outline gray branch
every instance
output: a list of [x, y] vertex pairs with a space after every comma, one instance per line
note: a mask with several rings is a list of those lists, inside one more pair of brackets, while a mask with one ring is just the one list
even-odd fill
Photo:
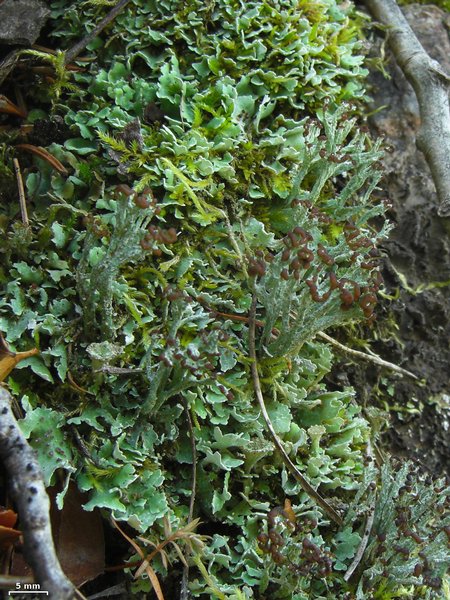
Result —
[[4, 466], [9, 478], [11, 495], [16, 505], [20, 520], [20, 526], [23, 533], [25, 557], [42, 589], [49, 591], [49, 597], [56, 600], [72, 600], [74, 596], [74, 588], [61, 569], [54, 547], [49, 516], [49, 500], [46, 492], [41, 470], [34, 451], [29, 445], [18, 425], [11, 408], [12, 397], [5, 388], [0, 385], [0, 459]]
[[387, 27], [388, 43], [400, 67], [416, 93], [420, 110], [421, 124], [416, 140], [417, 148], [423, 152], [429, 166], [437, 192], [439, 203], [438, 214], [442, 217], [450, 217], [450, 109], [448, 96], [450, 79], [439, 63], [431, 58], [424, 49], [411, 28], [395, 0], [363, 0], [374, 18]]

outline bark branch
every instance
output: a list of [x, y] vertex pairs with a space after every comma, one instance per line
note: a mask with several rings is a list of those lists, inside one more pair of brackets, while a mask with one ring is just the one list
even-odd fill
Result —
[[258, 371], [258, 367], [255, 342], [256, 306], [256, 296], [254, 293], [249, 316], [249, 355], [252, 360], [251, 366], [251, 370], [255, 393], [264, 419], [273, 441], [280, 454], [284, 464], [289, 471], [299, 483], [304, 491], [317, 502], [317, 503], [334, 522], [339, 525], [343, 525], [343, 519], [329, 503], [316, 491], [305, 477], [299, 471], [286, 452], [280, 439], [276, 433], [267, 410], [261, 388]]
[[450, 120], [449, 91], [450, 77], [444, 71], [440, 64], [427, 54], [411, 28], [395, 0], [364, 0], [365, 4], [376, 20], [386, 26], [388, 35], [387, 41], [400, 67], [416, 93], [420, 111], [421, 123], [416, 139], [417, 148], [422, 151], [429, 166], [436, 189], [439, 202], [438, 215], [444, 217], [450, 216]]
[[[184, 407], [191, 445], [192, 459], [192, 473], [191, 494], [188, 517], [188, 524], [192, 522], [194, 514], [194, 509], [196, 497], [197, 483], [197, 453], [195, 435], [191, 415], [189, 411], [189, 407], [185, 398], [182, 396], [182, 402]], [[188, 587], [189, 579], [189, 572], [188, 553], [189, 547], [188, 545], [185, 557], [186, 559], [186, 564], [184, 565], [183, 572], [180, 595], [180, 600], [189, 600], [189, 591]]]
[[74, 588], [63, 572], [56, 555], [52, 537], [49, 515], [49, 500], [46, 493], [41, 471], [35, 453], [28, 443], [20, 429], [13, 414], [11, 406], [12, 398], [6, 389], [0, 386], [0, 459], [4, 465], [10, 481], [11, 494], [17, 508], [24, 540], [25, 557], [42, 589], [49, 591], [49, 597], [60, 600], [72, 600], [74, 596]]
[[98, 23], [96, 27], [80, 41], [66, 51], [65, 59], [64, 62], [66, 65], [73, 61], [100, 32], [115, 19], [115, 18], [124, 8], [130, 0], [120, 0], [103, 19]]
[[411, 378], [420, 382], [420, 378], [411, 372], [385, 360], [374, 354], [369, 354], [347, 347], [323, 332], [319, 332], [317, 336], [326, 341], [341, 351], [351, 356], [370, 362], [379, 366], [393, 371]]

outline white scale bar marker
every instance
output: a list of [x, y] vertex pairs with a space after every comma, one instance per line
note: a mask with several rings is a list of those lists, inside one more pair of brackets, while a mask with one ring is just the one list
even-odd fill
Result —
[[48, 591], [34, 590], [19, 590], [15, 591], [8, 591], [8, 594], [9, 596], [15, 594], [43, 594], [48, 595], [49, 593]]

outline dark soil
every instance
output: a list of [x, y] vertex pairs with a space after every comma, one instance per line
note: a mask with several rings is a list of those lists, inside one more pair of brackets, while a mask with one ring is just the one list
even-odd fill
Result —
[[[380, 185], [380, 199], [387, 196], [392, 206], [389, 216], [394, 227], [383, 248], [385, 292], [398, 299], [382, 301], [380, 309], [380, 326], [373, 329], [378, 339], [373, 341], [372, 348], [378, 355], [413, 372], [424, 381], [420, 384], [411, 379], [382, 374], [390, 380], [383, 388], [391, 416], [390, 428], [383, 436], [384, 447], [396, 456], [416, 459], [428, 470], [437, 475], [450, 474], [449, 448], [450, 396], [449, 372], [450, 368], [450, 219], [437, 216], [438, 202], [429, 169], [422, 154], [416, 149], [415, 136], [420, 123], [419, 110], [414, 92], [390, 55], [387, 70], [391, 78], [387, 79], [379, 71], [371, 75], [373, 110], [380, 109], [369, 120], [374, 135], [384, 137], [389, 150], [384, 159], [385, 176]], [[450, 43], [447, 22], [448, 14], [433, 6], [413, 5], [404, 10], [410, 23], [426, 50], [450, 73]], [[362, 365], [350, 370], [349, 379], [370, 405], [380, 400], [380, 393], [374, 398], [374, 389], [380, 390], [380, 374], [378, 368]], [[379, 57], [379, 47], [373, 51]]]

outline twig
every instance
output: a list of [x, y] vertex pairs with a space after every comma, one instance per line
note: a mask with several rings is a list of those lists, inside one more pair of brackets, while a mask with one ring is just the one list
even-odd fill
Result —
[[76, 597], [80, 600], [88, 600], [82, 593], [78, 588], [74, 588], [75, 593]]
[[[366, 520], [366, 524], [364, 529], [364, 533], [354, 558], [351, 564], [344, 575], [344, 580], [347, 581], [350, 579], [362, 560], [369, 540], [373, 525], [375, 513], [376, 495], [376, 490], [372, 494], [369, 510]], [[370, 438], [367, 445], [367, 457], [373, 458]]]
[[97, 600], [101, 598], [106, 598], [104, 597], [110, 598], [114, 596], [119, 596], [122, 598], [126, 596], [127, 590], [125, 583], [123, 582], [113, 586], [94, 594], [87, 597], [87, 600]]
[[[70, 371], [68, 371], [67, 374], [67, 380], [70, 386], [76, 390], [78, 392], [82, 394], [86, 394], [88, 395], [95, 396], [95, 394], [83, 388], [76, 383]], [[69, 344], [69, 349], [71, 345], [72, 344]]]
[[339, 525], [342, 525], [343, 519], [336, 511], [311, 485], [299, 471], [287, 454], [280, 440], [275, 431], [266, 408], [260, 384], [255, 343], [256, 294], [253, 294], [253, 298], [249, 316], [249, 355], [252, 360], [251, 369], [255, 393], [263, 416], [271, 436], [281, 455], [283, 461], [285, 465], [301, 486], [306, 493], [317, 502], [317, 503], [331, 519]]
[[[228, 211], [224, 211], [225, 223], [229, 238], [229, 240], [237, 255], [239, 257], [239, 261], [243, 272], [246, 277], [248, 276], [246, 262], [240, 248], [235, 236], [233, 230], [229, 216]], [[242, 240], [243, 240], [245, 244], [245, 236], [242, 236]]]
[[99, 373], [104, 372], [104, 373], [121, 375], [122, 374], [139, 374], [145, 371], [141, 368], [127, 368], [117, 367], [105, 364], [99, 368], [94, 370], [94, 373]]
[[24, 584], [28, 584], [36, 582], [32, 576], [26, 576], [10, 575], [0, 574], [0, 590], [11, 590], [15, 589], [17, 583]]
[[130, 0], [120, 0], [102, 20], [98, 23], [94, 29], [81, 40], [66, 51], [64, 63], [66, 65], [72, 62], [84, 49], [107, 25], [112, 22], [115, 18], [123, 9]]
[[27, 227], [29, 226], [29, 222], [26, 204], [26, 201], [22, 176], [18, 159], [14, 157], [13, 164], [17, 182], [19, 197], [19, 201], [23, 225]]
[[367, 517], [363, 536], [353, 561], [344, 575], [344, 580], [348, 582], [360, 563], [362, 559], [368, 543], [374, 520], [375, 512], [375, 507], [371, 505], [370, 511]]
[[0, 62], [0, 86], [9, 75], [9, 74], [14, 68], [20, 56], [20, 49], [14, 49], [5, 56]]
[[439, 63], [431, 58], [424, 49], [411, 28], [395, 0], [363, 0], [374, 17], [388, 28], [388, 43], [400, 67], [416, 93], [420, 111], [421, 125], [416, 138], [417, 147], [423, 152], [430, 169], [436, 189], [440, 205], [438, 209], [439, 216], [446, 217], [450, 216], [450, 108], [448, 95], [450, 79]]
[[193, 520], [194, 507], [196, 498], [197, 472], [197, 453], [195, 441], [195, 436], [193, 428], [192, 419], [186, 402], [186, 416], [188, 424], [189, 433], [191, 444], [191, 448], [193, 464], [192, 473], [191, 495], [190, 502], [188, 518], [188, 524]]
[[16, 144], [15, 148], [23, 151], [28, 152], [38, 157], [48, 163], [54, 169], [58, 172], [63, 175], [69, 175], [67, 170], [58, 159], [52, 155], [49, 151], [44, 148], [31, 144], [23, 143], [21, 144]]
[[320, 332], [316, 335], [334, 346], [338, 349], [345, 353], [355, 357], [372, 363], [396, 372], [402, 375], [404, 375], [418, 381], [421, 379], [411, 372], [385, 360], [374, 354], [369, 354], [347, 347], [323, 332]]
[[[188, 518], [188, 524], [192, 521], [193, 517], [196, 493], [197, 477], [197, 453], [195, 441], [195, 437], [192, 420], [187, 402], [183, 396], [182, 401], [185, 411], [191, 444], [192, 460], [193, 461], [192, 474], [191, 494]], [[182, 583], [181, 584], [180, 600], [187, 600], [189, 596], [188, 588], [189, 574], [189, 565], [187, 561], [183, 569]]]
[[34, 451], [29, 445], [15, 419], [11, 408], [12, 398], [8, 391], [0, 385], [0, 458], [8, 474], [12, 497], [17, 507], [24, 539], [25, 557], [40, 585], [49, 592], [49, 597], [61, 600], [72, 600], [74, 596], [74, 588], [63, 572], [56, 555], [51, 530], [49, 515], [49, 499], [46, 493], [41, 470]]
[[117, 522], [113, 519], [110, 520], [122, 535], [130, 544], [142, 559], [142, 562], [134, 577], [135, 579], [140, 576], [141, 569], [146, 572], [151, 583], [158, 600], [165, 600], [158, 577], [153, 569], [150, 565], [150, 562], [155, 555], [159, 552], [160, 548], [164, 547], [164, 544], [159, 544], [154, 552], [150, 554], [150, 558], [146, 557], [143, 551], [139, 545], [121, 529]]
[[71, 431], [75, 439], [75, 442], [82, 455], [90, 462], [98, 468], [102, 468], [98, 460], [92, 456], [85, 442], [84, 442], [75, 426], [71, 426]]

